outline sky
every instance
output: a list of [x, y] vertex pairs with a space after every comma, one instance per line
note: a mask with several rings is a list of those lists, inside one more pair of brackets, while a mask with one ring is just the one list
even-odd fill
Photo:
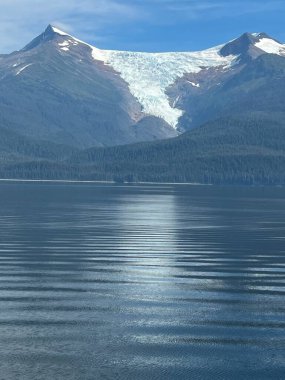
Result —
[[285, 42], [285, 28], [284, 24], [285, 8], [285, 0], [139, 0], [0, 0], [0, 53], [8, 53], [21, 48], [42, 32], [48, 24], [52, 24], [89, 43], [103, 49], [111, 49], [141, 51], [189, 51], [200, 50], [224, 43], [246, 32], [265, 32], [279, 40]]

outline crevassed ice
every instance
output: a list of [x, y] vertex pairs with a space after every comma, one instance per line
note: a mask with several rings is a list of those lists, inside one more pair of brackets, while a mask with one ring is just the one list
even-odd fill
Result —
[[[235, 56], [222, 57], [219, 52], [223, 45], [219, 46], [199, 52], [192, 52], [154, 53], [132, 52], [123, 51], [101, 50], [74, 37], [72, 37], [75, 41], [88, 45], [92, 50], [92, 55], [95, 60], [99, 60], [111, 66], [115, 71], [119, 72], [122, 78], [128, 83], [130, 91], [135, 98], [140, 102], [144, 113], [162, 118], [175, 129], [184, 111], [170, 105], [166, 91], [168, 87], [175, 83], [176, 79], [183, 76], [186, 73], [198, 73], [204, 67], [230, 66], [236, 58]], [[56, 28], [53, 28], [54, 32], [71, 37], [71, 36], [63, 32]], [[199, 83], [195, 85], [198, 87]]]
[[116, 51], [100, 51], [98, 56], [98, 49], [93, 49], [93, 55], [94, 59], [102, 60], [113, 67], [129, 85], [130, 91], [138, 100], [142, 106], [144, 113], [155, 116], [160, 117], [173, 127], [176, 128], [183, 111], [170, 105], [166, 91], [169, 86], [175, 83], [176, 79], [183, 76], [186, 73], [198, 73], [204, 67], [229, 66], [235, 57], [231, 56], [227, 57], [222, 57], [219, 53], [221, 46], [200, 52], [185, 53], [147, 53]]

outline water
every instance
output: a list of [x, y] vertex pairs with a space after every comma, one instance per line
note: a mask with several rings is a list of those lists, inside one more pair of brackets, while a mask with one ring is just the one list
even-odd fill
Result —
[[43, 380], [144, 379], [285, 379], [285, 324], [285, 189], [223, 188], [192, 186], [131, 186], [80, 184], [0, 183], [0, 379]]

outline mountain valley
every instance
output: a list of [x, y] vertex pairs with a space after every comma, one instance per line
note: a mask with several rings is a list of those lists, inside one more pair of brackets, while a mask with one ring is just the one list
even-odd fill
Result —
[[77, 179], [132, 181], [190, 182], [236, 184], [284, 184], [284, 152], [285, 108], [284, 104], [285, 86], [285, 46], [264, 33], [246, 33], [228, 43], [199, 52], [145, 53], [101, 50], [77, 39], [50, 25], [45, 31], [20, 51], [0, 56], [0, 174], [2, 178]]

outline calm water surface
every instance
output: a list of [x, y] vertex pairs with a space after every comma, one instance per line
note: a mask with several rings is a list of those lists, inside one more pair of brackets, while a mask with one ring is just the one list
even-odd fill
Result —
[[42, 380], [145, 379], [285, 379], [285, 374], [285, 189], [221, 188], [193, 186], [128, 186], [80, 184], [0, 183], [0, 380]]

